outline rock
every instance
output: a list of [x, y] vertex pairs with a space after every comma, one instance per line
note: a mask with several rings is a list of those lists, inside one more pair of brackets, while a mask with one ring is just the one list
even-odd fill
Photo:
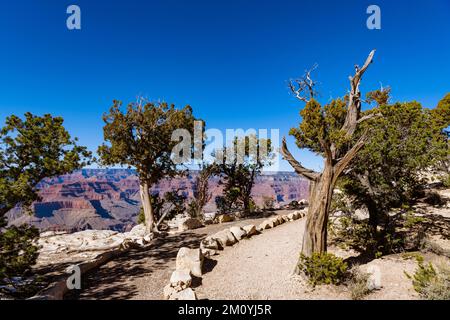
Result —
[[289, 222], [290, 220], [288, 216], [287, 215], [283, 215], [282, 218], [284, 221], [285, 222]]
[[207, 237], [201, 241], [201, 246], [203, 246], [205, 248], [216, 250], [218, 250], [223, 249], [217, 239], [216, 239], [211, 236], [209, 236]]
[[279, 217], [273, 217], [270, 219], [273, 224], [272, 228], [273, 227], [275, 227], [279, 225], [280, 224], [278, 218]]
[[183, 222], [190, 219], [191, 217], [187, 214], [181, 214], [177, 215], [167, 223], [170, 228], [174, 229], [178, 229]]
[[178, 230], [181, 231], [185, 231], [199, 228], [203, 227], [203, 226], [202, 222], [198, 219], [194, 218], [189, 218], [181, 223], [178, 227]]
[[146, 235], [146, 228], [144, 224], [141, 224], [134, 226], [128, 234], [130, 235], [134, 235], [138, 236], [143, 237]]
[[175, 293], [171, 295], [169, 299], [172, 300], [197, 300], [197, 298], [195, 292], [190, 288], [188, 288], [181, 291]]
[[294, 213], [290, 213], [287, 215], [289, 220], [292, 221], [294, 220]]
[[308, 201], [305, 199], [301, 199], [299, 202], [300, 205], [306, 205], [307, 206], [308, 205]]
[[185, 269], [189, 270], [190, 274], [197, 277], [201, 277], [202, 275], [203, 256], [202, 255], [200, 249], [191, 249], [184, 247], [179, 249], [176, 260], [176, 270], [181, 270]]
[[213, 249], [205, 248], [201, 246], [200, 249], [201, 253], [204, 257], [209, 258], [213, 256], [218, 254], [218, 251]]
[[177, 293], [176, 289], [171, 286], [171, 284], [169, 284], [165, 286], [163, 290], [163, 296], [165, 300], [169, 300], [171, 297], [171, 296], [176, 294]]
[[230, 228], [230, 231], [237, 240], [239, 241], [244, 238], [246, 237], [246, 232], [243, 228], [236, 226]]
[[279, 225], [284, 223], [285, 222], [282, 216], [278, 216], [277, 219]]
[[231, 246], [236, 243], [237, 240], [236, 239], [232, 233], [227, 229], [225, 229], [211, 236], [211, 238], [216, 239], [222, 248], [226, 246]]
[[265, 220], [258, 226], [258, 230], [263, 230], [267, 229], [275, 227], [274, 226], [274, 225], [273, 221], [269, 220], [268, 218], [267, 220]]
[[217, 254], [217, 251], [222, 248], [221, 246], [216, 239], [212, 239], [211, 237], [208, 237], [201, 241], [200, 246], [201, 254], [206, 257], [210, 257]]
[[382, 288], [381, 281], [381, 274], [380, 269], [378, 266], [374, 265], [370, 265], [367, 269], [367, 273], [369, 273], [369, 277], [367, 281], [367, 286], [369, 290], [378, 290]]
[[354, 218], [360, 221], [361, 221], [365, 220], [369, 218], [369, 213], [367, 209], [365, 208], [361, 209], [356, 209], [354, 213]]
[[256, 234], [257, 234], [257, 230], [255, 225], [252, 224], [248, 225], [247, 225], [242, 228], [246, 231], [247, 237], [250, 237]]
[[175, 288], [178, 292], [179, 291], [183, 290], [191, 286], [192, 281], [192, 278], [190, 274], [190, 270], [184, 269], [180, 270], [175, 270], [172, 274], [170, 280], [171, 287]]
[[228, 214], [224, 214], [219, 216], [218, 217], [218, 222], [220, 223], [224, 223], [234, 221], [234, 217], [232, 215]]

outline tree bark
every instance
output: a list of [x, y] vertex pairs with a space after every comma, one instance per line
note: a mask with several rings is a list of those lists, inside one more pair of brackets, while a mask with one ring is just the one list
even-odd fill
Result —
[[140, 185], [140, 195], [142, 203], [145, 218], [146, 232], [147, 234], [152, 233], [153, 229], [154, 221], [153, 206], [152, 208], [151, 200], [149, 192], [149, 186], [147, 182], [141, 182]]
[[327, 228], [329, 209], [331, 204], [334, 185], [333, 172], [333, 168], [330, 164], [326, 164], [322, 174], [318, 181], [311, 181], [310, 195], [309, 200], [309, 205], [305, 229], [303, 240], [301, 253], [309, 258], [314, 252], [327, 252]]

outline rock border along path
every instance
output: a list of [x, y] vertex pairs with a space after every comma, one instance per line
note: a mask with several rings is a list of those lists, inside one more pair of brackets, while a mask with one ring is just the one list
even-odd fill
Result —
[[219, 254], [221, 250], [228, 246], [232, 246], [240, 241], [251, 237], [268, 229], [274, 228], [282, 224], [302, 218], [306, 216], [307, 209], [303, 209], [284, 215], [280, 215], [266, 219], [257, 226], [251, 224], [241, 227], [237, 226], [233, 226], [229, 229], [225, 229], [207, 237], [201, 241], [199, 248], [193, 249], [183, 247], [179, 249], [176, 260], [176, 268], [170, 278], [170, 283], [164, 287], [163, 291], [164, 299], [173, 300], [196, 300], [197, 296], [192, 286], [194, 282], [192, 277], [201, 278], [202, 273], [204, 258], [209, 258]]

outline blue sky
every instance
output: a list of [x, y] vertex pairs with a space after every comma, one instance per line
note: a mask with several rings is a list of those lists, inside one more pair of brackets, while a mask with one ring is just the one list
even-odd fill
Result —
[[[417, 1], [413, 0], [379, 1], [352, 0], [340, 1], [292, 1], [236, 0], [220, 1], [130, 0], [124, 1], [88, 0], [56, 1], [52, 0], [2, 1], [0, 13], [0, 121], [10, 114], [20, 115], [27, 111], [38, 114], [49, 113], [62, 116], [69, 131], [94, 152], [102, 140], [102, 115], [110, 106], [113, 98], [129, 102], [141, 95], [174, 103], [179, 106], [190, 104], [197, 116], [206, 120], [208, 128], [279, 128], [282, 135], [286, 135], [290, 127], [298, 125], [300, 118], [298, 114], [302, 104], [289, 94], [287, 80], [302, 74], [305, 69], [318, 62], [319, 68], [315, 75], [320, 84], [321, 102], [344, 95], [348, 88], [348, 77], [353, 71], [354, 64], [362, 64], [371, 49], [377, 49], [376, 59], [363, 80], [362, 91], [378, 88], [381, 84], [392, 86], [394, 99], [399, 101], [416, 100], [431, 108], [450, 90], [450, 2], [446, 0]], [[66, 28], [66, 8], [71, 4], [79, 4], [82, 14], [82, 30], [70, 31]], [[366, 29], [366, 7], [375, 3], [381, 7], [382, 30]], [[322, 165], [318, 158], [305, 151], [297, 151], [292, 138], [288, 138], [289, 144], [297, 157], [307, 166], [318, 169]], [[289, 164], [283, 163], [281, 169], [290, 169]]]

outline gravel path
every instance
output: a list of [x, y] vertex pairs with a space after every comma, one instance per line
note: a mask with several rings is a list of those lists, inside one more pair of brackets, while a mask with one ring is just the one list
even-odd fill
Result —
[[[65, 299], [115, 299], [148, 300], [158, 300], [163, 299], [162, 291], [164, 287], [169, 281], [171, 274], [175, 268], [176, 256], [180, 247], [198, 248], [201, 240], [205, 238], [206, 236], [235, 225], [243, 226], [249, 224], [258, 224], [267, 218], [265, 217], [251, 219], [245, 219], [228, 223], [210, 225], [206, 227], [169, 236], [162, 239], [158, 239], [151, 247], [144, 251], [140, 250], [133, 250], [118, 258], [105, 264], [95, 271], [82, 278], [82, 289], [73, 291], [66, 295]], [[285, 214], [289, 211], [278, 211], [277, 214]]]
[[305, 219], [301, 219], [296, 221], [283, 224], [273, 229], [265, 230], [262, 234], [255, 236], [248, 240], [244, 240], [232, 247], [227, 248], [217, 256], [213, 257], [215, 266], [211, 272], [205, 274], [202, 279], [202, 285], [195, 289], [199, 299], [291, 299], [308, 298], [305, 294], [305, 288], [300, 279], [292, 275], [299, 254]]

